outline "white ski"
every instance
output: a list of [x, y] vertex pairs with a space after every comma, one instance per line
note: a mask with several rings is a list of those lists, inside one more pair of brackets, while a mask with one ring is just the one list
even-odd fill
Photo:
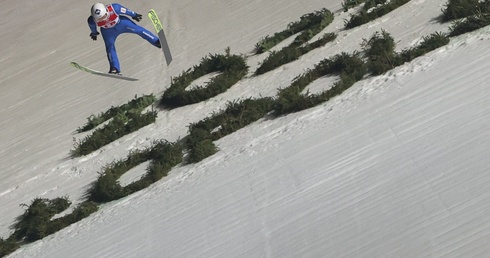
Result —
[[72, 62], [69, 64], [78, 69], [89, 73], [106, 77], [114, 78], [123, 80], [132, 81], [136, 81], [139, 79], [137, 79], [116, 74], [114, 74], [106, 73], [98, 71], [92, 69], [81, 65], [75, 62]]

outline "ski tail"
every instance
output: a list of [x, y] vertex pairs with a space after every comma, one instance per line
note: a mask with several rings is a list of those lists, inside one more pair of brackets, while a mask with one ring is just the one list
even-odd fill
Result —
[[172, 61], [172, 57], [168, 43], [164, 33], [163, 26], [155, 11], [156, 10], [151, 9], [148, 13], [148, 16], [152, 23], [157, 33], [160, 40], [161, 47], [165, 57], [167, 65], [169, 65]]

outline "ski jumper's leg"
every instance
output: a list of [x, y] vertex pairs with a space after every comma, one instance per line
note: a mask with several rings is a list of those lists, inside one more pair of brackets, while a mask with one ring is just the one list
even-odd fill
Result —
[[107, 57], [110, 65], [110, 69], [115, 68], [119, 71], [121, 71], [119, 62], [115, 46], [115, 42], [117, 37], [120, 33], [115, 28], [111, 28], [109, 29], [101, 29], [101, 31], [104, 41], [106, 49]]
[[118, 29], [123, 27], [124, 25], [124, 32], [128, 33], [132, 33], [136, 34], [140, 36], [154, 46], [159, 48], [159, 40], [158, 36], [156, 36], [148, 30], [136, 24], [128, 18], [123, 16], [119, 17], [121, 18], [120, 22], [118, 25]]

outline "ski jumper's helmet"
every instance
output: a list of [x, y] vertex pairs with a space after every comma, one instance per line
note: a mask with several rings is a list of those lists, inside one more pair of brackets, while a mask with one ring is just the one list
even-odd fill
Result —
[[91, 14], [92, 16], [97, 22], [102, 21], [107, 19], [109, 15], [108, 14], [107, 10], [104, 4], [100, 3], [97, 3], [93, 5], [91, 9]]

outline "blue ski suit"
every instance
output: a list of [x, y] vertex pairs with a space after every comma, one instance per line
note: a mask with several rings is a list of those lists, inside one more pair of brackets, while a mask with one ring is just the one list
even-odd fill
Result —
[[[99, 26], [105, 44], [107, 56], [111, 69], [115, 68], [120, 73], [120, 65], [115, 46], [116, 37], [123, 33], [133, 33], [140, 36], [156, 47], [160, 48], [159, 38], [144, 28], [136, 24], [130, 19], [124, 15], [134, 18], [139, 14], [117, 3], [114, 3], [106, 6], [109, 16], [106, 21], [97, 22], [91, 15], [87, 21], [92, 35], [98, 35], [97, 28]], [[92, 39], [96, 40], [96, 36]]]

